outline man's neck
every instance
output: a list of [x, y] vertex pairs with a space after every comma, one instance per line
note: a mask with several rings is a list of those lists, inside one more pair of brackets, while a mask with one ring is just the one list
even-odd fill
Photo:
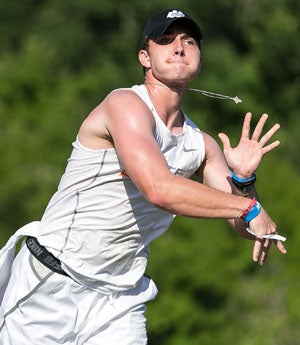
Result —
[[181, 108], [186, 89], [175, 85], [166, 85], [156, 81], [152, 82], [146, 80], [145, 83], [149, 96], [158, 114], [167, 127], [172, 133], [177, 134], [182, 132], [182, 128], [184, 121], [184, 117]]

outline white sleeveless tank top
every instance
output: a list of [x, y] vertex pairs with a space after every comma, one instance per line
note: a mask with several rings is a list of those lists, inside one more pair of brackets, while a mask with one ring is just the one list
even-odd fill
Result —
[[[122, 173], [124, 168], [119, 160], [115, 149], [95, 150], [84, 147], [77, 139], [73, 144], [73, 150], [57, 190], [51, 199], [42, 218], [38, 240], [50, 251], [61, 260], [63, 268], [78, 282], [105, 294], [134, 288], [145, 272], [149, 250], [149, 243], [166, 231], [175, 216], [156, 207], [147, 201], [127, 175]], [[189, 178], [200, 166], [204, 158], [205, 152], [203, 138], [200, 130], [196, 126], [186, 115], [182, 133], [174, 135], [169, 131], [156, 112], [148, 95], [146, 88], [142, 85], [137, 85], [130, 88], [149, 106], [156, 121], [155, 137], [168, 163], [171, 172]]]

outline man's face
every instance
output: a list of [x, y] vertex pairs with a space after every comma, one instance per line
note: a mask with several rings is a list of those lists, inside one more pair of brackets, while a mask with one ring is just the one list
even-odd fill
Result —
[[162, 82], [175, 83], [188, 83], [194, 79], [198, 74], [201, 64], [201, 55], [199, 46], [188, 26], [174, 22], [163, 35], [149, 40], [149, 47], [148, 52], [150, 60], [151, 72], [155, 78]]

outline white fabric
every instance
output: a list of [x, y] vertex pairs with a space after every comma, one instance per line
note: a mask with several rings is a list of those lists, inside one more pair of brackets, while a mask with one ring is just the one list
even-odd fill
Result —
[[37, 231], [41, 222], [35, 221], [27, 224], [15, 232], [10, 238], [4, 247], [0, 251], [0, 305], [6, 289], [10, 276], [15, 254], [17, 242], [23, 237], [28, 235], [33, 236], [37, 236]]
[[[114, 149], [102, 150], [94, 150], [86, 148], [76, 140], [68, 165], [59, 185], [58, 190], [51, 200], [41, 221], [41, 231], [38, 237], [39, 242], [61, 260], [64, 270], [77, 281], [91, 288], [108, 295], [111, 291], [121, 291], [133, 288], [145, 272], [149, 251], [148, 247], [150, 242], [162, 234], [169, 226], [175, 216], [157, 208], [148, 202], [128, 177]], [[199, 168], [204, 157], [204, 146], [202, 134], [186, 115], [182, 134], [173, 135], [159, 118], [152, 104], [144, 86], [134, 86], [132, 90], [138, 94], [146, 103], [152, 111], [156, 124], [155, 137], [167, 161], [172, 173], [189, 177]]]
[[8, 285], [7, 293], [4, 297], [1, 309], [3, 316], [0, 320], [0, 345], [55, 345], [59, 344], [72, 345], [146, 345], [147, 340], [145, 326], [145, 319], [144, 315], [145, 307], [144, 303], [156, 297], [157, 291], [155, 284], [149, 278], [145, 277], [141, 280], [135, 289], [107, 296], [78, 284], [68, 277], [53, 272], [46, 268], [39, 278], [34, 270], [30, 253], [24, 245], [16, 259], [14, 265], [14, 274]]

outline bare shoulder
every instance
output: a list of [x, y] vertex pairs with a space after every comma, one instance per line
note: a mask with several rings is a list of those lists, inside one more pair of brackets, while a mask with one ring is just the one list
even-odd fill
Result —
[[114, 147], [114, 142], [112, 134], [114, 127], [120, 127], [124, 129], [132, 122], [141, 120], [143, 116], [150, 118], [148, 114], [150, 111], [146, 104], [142, 100], [135, 92], [129, 89], [117, 89], [108, 94], [102, 102], [98, 106], [93, 109], [83, 122], [80, 128], [78, 135], [80, 142], [87, 147], [94, 149], [105, 149]]
[[136, 92], [129, 88], [119, 88], [121, 89], [116, 89], [111, 92], [106, 96], [105, 101], [108, 102], [112, 101], [114, 102], [119, 100], [123, 101], [124, 100], [137, 101], [138, 103], [139, 99], [141, 102], [141, 99], [137, 94]]
[[104, 101], [103, 105], [104, 105], [106, 109], [106, 113], [109, 117], [113, 121], [116, 116], [118, 120], [126, 119], [128, 121], [137, 117], [141, 118], [142, 117], [148, 117], [151, 112], [149, 108], [146, 104], [133, 90], [127, 89], [117, 89], [109, 94]]

